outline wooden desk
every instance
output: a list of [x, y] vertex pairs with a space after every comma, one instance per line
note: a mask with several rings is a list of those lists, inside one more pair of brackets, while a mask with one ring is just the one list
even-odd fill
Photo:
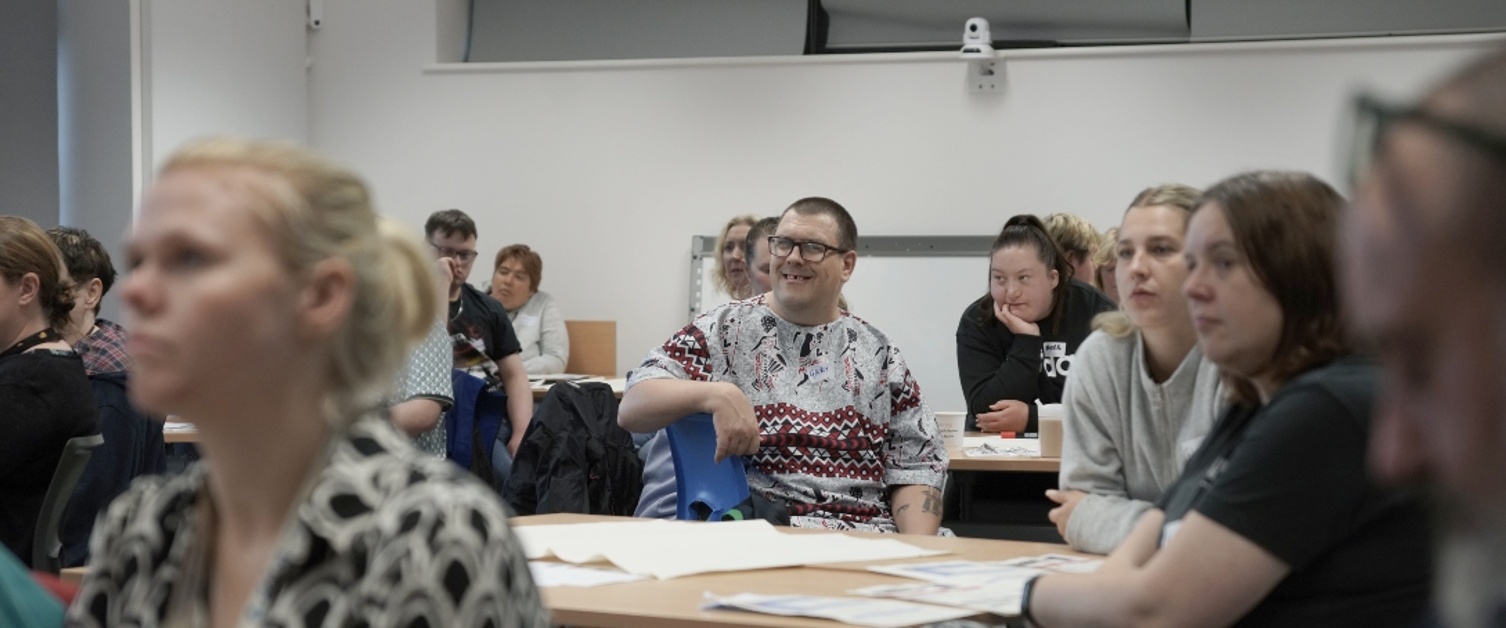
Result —
[[71, 583], [76, 585], [80, 583], [87, 572], [87, 566], [64, 568], [60, 570], [59, 579], [65, 582]]
[[165, 430], [163, 433], [165, 444], [184, 443], [198, 443], [198, 434], [196, 429], [185, 429], [183, 430]]
[[[743, 593], [845, 596], [848, 590], [869, 585], [906, 583], [914, 580], [865, 571], [868, 565], [962, 559], [995, 560], [1052, 553], [1077, 554], [1064, 545], [976, 539], [849, 533], [856, 536], [894, 538], [922, 547], [946, 550], [954, 554], [902, 560], [836, 564], [740, 572], [695, 575], [668, 580], [648, 580], [595, 587], [548, 587], [540, 590], [556, 624], [616, 628], [685, 627], [711, 625], [830, 628], [845, 625], [827, 620], [776, 616], [725, 610], [700, 611], [706, 592], [722, 595]], [[570, 523], [625, 519], [585, 515], [539, 515], [513, 518], [510, 523], [515, 526]], [[787, 533], [798, 534], [816, 531], [788, 529]]]
[[[960, 449], [949, 449], [949, 471], [1014, 472], [1042, 472], [1057, 473], [1060, 469], [1060, 457], [1020, 456], [1003, 456], [969, 457]], [[991, 436], [991, 434], [980, 432], [966, 432], [965, 437]]]
[[[1081, 555], [1063, 545], [975, 539], [860, 533], [847, 533], [857, 536], [899, 539], [921, 547], [951, 551], [949, 555], [900, 560], [833, 564], [740, 572], [704, 574], [668, 580], [648, 580], [595, 587], [547, 587], [540, 592], [555, 624], [612, 628], [691, 627], [709, 625], [736, 626], [766, 626], [792, 628], [829, 628], [845, 625], [832, 621], [721, 610], [701, 611], [705, 592], [723, 595], [743, 593], [844, 596], [849, 589], [880, 584], [893, 584], [915, 581], [866, 571], [870, 565], [960, 559], [995, 560], [1055, 553]], [[630, 519], [588, 515], [555, 514], [511, 518], [512, 526], [576, 523]], [[62, 569], [61, 579], [76, 583], [84, 577], [87, 567]], [[788, 529], [788, 534], [816, 533], [815, 531]]]
[[949, 450], [950, 461], [948, 468], [952, 471], [1011, 472], [1042, 472], [1057, 473], [1060, 469], [1060, 458], [997, 456], [999, 457], [969, 457], [959, 450]]

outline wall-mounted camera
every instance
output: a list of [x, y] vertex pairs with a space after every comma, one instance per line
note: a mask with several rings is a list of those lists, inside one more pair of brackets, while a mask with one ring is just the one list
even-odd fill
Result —
[[991, 44], [992, 40], [989, 24], [985, 18], [977, 17], [966, 20], [963, 36], [963, 45], [961, 49], [961, 57], [969, 59], [994, 58], [994, 50]]

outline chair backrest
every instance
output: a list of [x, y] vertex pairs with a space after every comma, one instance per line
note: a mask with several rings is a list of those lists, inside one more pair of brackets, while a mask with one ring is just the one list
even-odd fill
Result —
[[462, 370], [454, 369], [452, 373], [453, 404], [441, 419], [445, 425], [447, 458], [489, 484], [497, 486], [491, 459], [492, 444], [501, 432], [505, 438], [511, 438], [511, 423], [508, 416], [505, 392], [488, 391], [485, 381]]
[[87, 561], [89, 540], [97, 516], [137, 478], [143, 475], [164, 473], [168, 469], [163, 421], [153, 419], [136, 409], [128, 400], [127, 381], [124, 374], [97, 374], [88, 377], [99, 413], [99, 430], [105, 441], [93, 454], [78, 482], [64, 512], [59, 531], [63, 546], [60, 556], [62, 567], [81, 566]]
[[717, 521], [743, 518], [738, 505], [749, 498], [749, 489], [742, 457], [730, 455], [719, 463], [715, 462], [716, 438], [712, 415], [698, 412], [668, 425], [666, 430], [674, 462], [677, 491], [677, 518], [684, 520], [704, 520]]
[[70, 438], [66, 443], [44, 498], [34, 534], [32, 569], [54, 574], [59, 573], [61, 544], [59, 529], [63, 513], [73, 493], [78, 480], [87, 466], [94, 450], [105, 442], [102, 434]]
[[617, 377], [616, 352], [616, 321], [565, 320], [570, 347], [570, 353], [565, 369], [567, 373], [603, 376], [605, 377]]

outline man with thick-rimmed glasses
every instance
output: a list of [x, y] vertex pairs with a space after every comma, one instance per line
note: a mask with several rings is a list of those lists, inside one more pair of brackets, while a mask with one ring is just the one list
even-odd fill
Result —
[[1431, 493], [1437, 517], [1439, 557], [1434, 606], [1449, 626], [1506, 626], [1506, 55], [1505, 51], [1476, 62], [1438, 86], [1416, 107], [1392, 107], [1370, 98], [1357, 99], [1353, 173], [1359, 180], [1344, 237], [1348, 304], [1357, 327], [1374, 342], [1386, 376], [1370, 443], [1371, 467], [1385, 479], [1416, 484]]
[[512, 432], [507, 444], [508, 453], [515, 455], [533, 412], [532, 394], [521, 358], [521, 347], [511, 323], [499, 302], [466, 282], [476, 257], [477, 230], [473, 220], [461, 210], [449, 209], [432, 213], [425, 225], [425, 236], [441, 265], [441, 275], [448, 275], [448, 329], [454, 344], [454, 366], [483, 379], [491, 386], [505, 392]]
[[745, 455], [749, 490], [786, 511], [793, 526], [936, 534], [941, 519], [941, 492], [948, 458], [935, 421], [900, 353], [879, 330], [839, 308], [841, 290], [856, 266], [857, 229], [847, 211], [832, 200], [815, 197], [799, 200], [783, 213], [769, 241], [773, 284], [771, 292], [711, 309], [657, 348], [631, 374], [619, 412], [619, 424], [633, 432], [652, 432], [694, 413], [711, 413], [716, 433], [715, 459]]

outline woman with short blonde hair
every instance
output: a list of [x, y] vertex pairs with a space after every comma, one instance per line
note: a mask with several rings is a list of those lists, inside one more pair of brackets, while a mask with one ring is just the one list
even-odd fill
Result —
[[526, 244], [514, 244], [501, 248], [496, 255], [489, 294], [502, 305], [514, 328], [522, 351], [521, 358], [525, 369], [531, 375], [563, 373], [568, 362], [570, 348], [568, 335], [564, 320], [552, 296], [539, 290], [542, 277], [542, 260], [540, 255]]
[[747, 260], [745, 259], [744, 244], [748, 232], [761, 218], [750, 214], [736, 216], [730, 219], [723, 227], [716, 242], [716, 253], [715, 280], [720, 290], [734, 299], [743, 299], [751, 296], [751, 286], [746, 273]]
[[131, 321], [132, 400], [147, 413], [178, 415], [197, 424], [203, 461], [182, 474], [138, 482], [103, 514], [91, 543], [92, 563], [68, 619], [74, 625], [327, 625], [456, 624], [547, 625], [548, 621], [496, 494], [447, 462], [425, 455], [392, 428], [383, 411], [401, 361], [431, 327], [440, 306], [432, 266], [414, 235], [376, 216], [367, 187], [355, 174], [307, 150], [280, 143], [215, 138], [188, 145], [170, 156], [145, 198], [127, 249], [131, 270], [120, 291]]

